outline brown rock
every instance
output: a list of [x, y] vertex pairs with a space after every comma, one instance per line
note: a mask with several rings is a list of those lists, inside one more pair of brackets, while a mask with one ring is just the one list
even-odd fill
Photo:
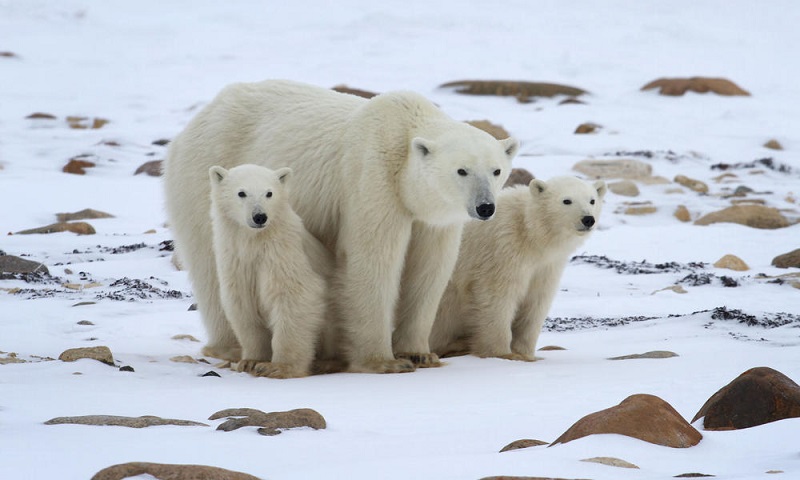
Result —
[[501, 449], [500, 453], [513, 450], [533, 447], [538, 446], [547, 445], [548, 443], [543, 441], [532, 439], [523, 439], [512, 442]]
[[567, 350], [566, 348], [559, 346], [553, 345], [550, 345], [539, 348], [539, 351], [562, 351]]
[[708, 225], [716, 223], [735, 223], [761, 229], [775, 229], [787, 227], [791, 223], [777, 209], [758, 205], [735, 205], [719, 211], [710, 213], [695, 221], [695, 225]]
[[155, 416], [127, 417], [123, 416], [103, 415], [86, 415], [88, 416], [65, 417], [57, 417], [45, 422], [45, 425], [71, 424], [80, 425], [103, 426], [120, 426], [132, 428], [144, 428], [152, 426], [162, 426], [166, 425], [179, 426], [209, 426], [206, 424], [192, 421], [175, 419], [166, 419]]
[[694, 422], [703, 417], [703, 425], [706, 430], [721, 430], [742, 429], [789, 418], [800, 417], [800, 386], [782, 373], [768, 367], [757, 367], [746, 371], [712, 396], [701, 408], [692, 420]]
[[639, 469], [640, 467], [621, 459], [613, 457], [594, 457], [592, 458], [584, 459], [580, 460], [584, 462], [596, 463], [615, 467], [622, 468]]
[[48, 113], [39, 112], [35, 112], [25, 117], [27, 119], [38, 119], [53, 120], [57, 118], [56, 116]]
[[28, 363], [28, 361], [18, 357], [17, 353], [13, 352], [8, 353], [4, 358], [2, 355], [5, 352], [0, 352], [0, 365], [13, 364], [24, 363]]
[[9, 58], [18, 58], [18, 57], [15, 53], [8, 51], [0, 51], [0, 57]]
[[197, 338], [191, 335], [187, 334], [179, 334], [171, 337], [171, 339], [176, 340], [185, 340], [193, 342], [201, 342]]
[[45, 265], [40, 262], [28, 260], [18, 257], [10, 255], [0, 255], [0, 272], [7, 273], [34, 273], [49, 274], [49, 271]]
[[581, 89], [573, 87], [550, 83], [518, 81], [494, 81], [472, 80], [464, 80], [445, 83], [439, 88], [455, 88], [456, 93], [478, 95], [511, 96], [516, 98], [521, 103], [529, 103], [532, 97], [553, 97], [559, 95], [574, 97], [587, 93]]
[[690, 425], [667, 402], [653, 395], [637, 394], [627, 398], [618, 405], [583, 417], [551, 444], [566, 443], [593, 434], [606, 434], [611, 433], [625, 435], [655, 444], [678, 448], [685, 448], [693, 446], [700, 442], [702, 435]]
[[778, 256], [777, 256], [772, 260], [771, 264], [776, 267], [781, 268], [800, 268], [800, 249], [796, 249], [792, 251]]
[[640, 354], [633, 354], [609, 358], [609, 360], [617, 360], [640, 359], [660, 359], [676, 357], [679, 356], [675, 353], [670, 351], [651, 351]]
[[696, 77], [688, 78], [662, 78], [652, 81], [641, 88], [642, 91], [658, 88], [661, 95], [672, 96], [682, 96], [688, 91], [692, 91], [698, 93], [704, 93], [711, 92], [725, 96], [750, 96], [750, 93], [744, 90], [729, 80], [722, 78]]
[[531, 180], [535, 179], [534, 175], [527, 170], [522, 168], [513, 168], [509, 177], [502, 188], [505, 188], [517, 185], [522, 185], [526, 186], [530, 184]]
[[319, 413], [312, 409], [304, 408], [281, 412], [266, 413], [257, 409], [246, 408], [228, 409], [216, 412], [210, 416], [209, 421], [227, 417], [230, 418], [218, 426], [216, 430], [229, 431], [248, 426], [260, 426], [258, 432], [263, 435], [271, 436], [280, 434], [282, 429], [294, 428], [307, 426], [316, 429], [326, 429], [326, 421]]
[[146, 162], [138, 167], [133, 175], [144, 173], [150, 176], [156, 177], [160, 177], [163, 172], [163, 160], [155, 160]]
[[130, 463], [120, 464], [105, 468], [94, 475], [90, 480], [121, 480], [142, 475], [148, 475], [160, 480], [259, 480], [258, 477], [243, 473], [210, 466], [148, 463], [144, 462], [132, 462]]
[[377, 95], [376, 93], [369, 91], [348, 87], [347, 85], [341, 84], [333, 87], [332, 90], [342, 93], [350, 94], [369, 99]]
[[766, 148], [774, 150], [783, 150], [783, 146], [775, 139], [770, 139], [770, 140], [766, 142], [763, 146]]
[[572, 169], [591, 178], [612, 179], [610, 178], [639, 179], [646, 178], [652, 176], [652, 166], [639, 160], [631, 159], [597, 160], [588, 159], [577, 162]]
[[562, 105], [584, 105], [587, 103], [575, 97], [570, 97], [563, 100], [562, 100], [557, 104]]
[[492, 123], [487, 120], [474, 120], [465, 122], [488, 133], [498, 140], [507, 139], [510, 135], [503, 127]]
[[98, 117], [92, 118], [80, 116], [68, 116], [66, 118], [69, 128], [76, 129], [99, 129], [109, 123], [109, 120], [102, 118]]
[[76, 157], [71, 159], [61, 170], [66, 173], [82, 175], [86, 174], [86, 168], [91, 168], [97, 165], [93, 162]]
[[708, 193], [709, 187], [703, 182], [699, 180], [689, 178], [683, 175], [677, 175], [674, 179], [675, 182], [689, 189], [699, 193]]
[[588, 134], [595, 133], [603, 127], [598, 124], [588, 122], [579, 125], [574, 132], [574, 134]]
[[673, 215], [681, 222], [687, 222], [691, 221], [691, 215], [687, 207], [683, 205], [679, 205], [676, 209]]
[[633, 215], [635, 216], [652, 214], [657, 212], [657, 207], [650, 205], [633, 205], [626, 208], [623, 213], [626, 215]]
[[629, 180], [621, 180], [616, 182], [612, 182], [608, 184], [608, 189], [613, 193], [617, 195], [630, 197], [634, 197], [639, 196], [640, 192], [637, 186], [633, 181]]
[[721, 258], [713, 264], [714, 267], [728, 269], [736, 271], [745, 271], [749, 270], [749, 266], [740, 258], [734, 255], [726, 254]]
[[15, 233], [20, 235], [33, 234], [45, 234], [65, 232], [70, 232], [82, 235], [91, 235], [96, 233], [95, 229], [90, 224], [83, 222], [61, 222], [42, 227], [20, 231]]
[[83, 358], [93, 359], [114, 367], [114, 361], [111, 350], [106, 346], [97, 346], [95, 347], [84, 347], [69, 349], [61, 353], [58, 359], [67, 362], [73, 362]]
[[115, 217], [108, 213], [91, 209], [85, 209], [80, 211], [71, 213], [57, 213], [56, 217], [59, 222], [69, 222], [77, 220], [90, 219], [111, 218]]

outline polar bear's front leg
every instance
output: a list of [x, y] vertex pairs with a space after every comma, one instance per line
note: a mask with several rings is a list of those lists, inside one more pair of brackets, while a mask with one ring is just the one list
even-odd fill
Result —
[[532, 281], [526, 296], [517, 313], [512, 328], [512, 352], [534, 358], [537, 341], [557, 291], [564, 266], [558, 265], [546, 265], [535, 270]]
[[374, 220], [363, 216], [345, 224], [340, 232], [332, 297], [343, 326], [343, 333], [351, 371], [374, 373], [398, 373], [414, 371], [413, 363], [405, 359], [395, 359], [392, 349], [392, 328], [404, 258], [410, 235], [411, 222], [383, 218]]
[[462, 229], [461, 225], [443, 227], [426, 225], [416, 221], [412, 228], [411, 240], [407, 251], [400, 290], [397, 314], [397, 322], [393, 337], [393, 348], [397, 357], [410, 359], [420, 367], [432, 367], [441, 366], [438, 356], [430, 351], [429, 339], [440, 301], [457, 261]]
[[256, 297], [246, 295], [252, 290], [237, 284], [229, 285], [220, 284], [221, 299], [225, 313], [242, 348], [242, 355], [238, 365], [238, 371], [251, 371], [257, 363], [270, 360], [272, 355], [271, 342], [271, 336], [266, 319], [260, 315]]

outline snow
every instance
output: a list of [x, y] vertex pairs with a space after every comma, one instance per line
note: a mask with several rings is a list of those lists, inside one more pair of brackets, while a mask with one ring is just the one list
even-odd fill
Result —
[[[196, 1], [0, 0], [0, 49], [17, 55], [0, 59], [0, 231], [14, 232], [55, 222], [55, 213], [93, 208], [115, 214], [113, 219], [89, 220], [98, 234], [9, 235], [0, 240], [0, 251], [41, 261], [64, 282], [103, 285], [76, 291], [13, 280], [0, 280], [0, 289], [55, 289], [53, 297], [0, 290], [0, 352], [15, 352], [30, 363], [0, 365], [0, 478], [89, 478], [105, 466], [132, 461], [213, 465], [267, 478], [476, 478], [498, 474], [603, 479], [651, 479], [698, 471], [722, 478], [763, 478], [768, 470], [782, 470], [781, 478], [800, 477], [800, 418], [737, 431], [709, 432], [696, 448], [672, 449], [617, 435], [593, 436], [562, 445], [497, 453], [503, 446], [522, 437], [552, 441], [584, 415], [615, 405], [635, 392], [659, 395], [690, 421], [709, 396], [748, 368], [766, 365], [800, 381], [800, 324], [769, 328], [711, 319], [710, 310], [722, 306], [757, 316], [800, 312], [800, 292], [788, 284], [773, 284], [757, 276], [792, 273], [769, 265], [774, 256], [799, 248], [800, 224], [780, 230], [758, 230], [726, 223], [703, 227], [677, 222], [671, 214], [682, 203], [695, 217], [730, 205], [717, 194], [744, 184], [792, 219], [800, 218], [800, 131], [796, 21], [800, 7], [794, 0], [633, 2], [613, 1], [377, 2], [342, 0], [333, 6], [327, 2]], [[168, 240], [160, 179], [132, 173], [145, 161], [163, 159], [166, 149], [150, 142], [174, 136], [227, 83], [284, 77], [328, 87], [340, 84], [375, 91], [406, 89], [422, 92], [458, 120], [488, 119], [503, 126], [523, 142], [516, 164], [543, 178], [570, 173], [573, 163], [588, 158], [615, 158], [614, 152], [654, 151], [653, 173], [671, 180], [679, 173], [709, 183], [713, 195], [668, 193], [675, 185], [640, 185], [639, 201], [651, 201], [660, 211], [639, 218], [615, 213], [629, 199], [609, 193], [599, 229], [578, 253], [631, 262], [704, 262], [704, 272], [737, 279], [739, 287], [685, 285], [686, 294], [660, 290], [682, 280], [687, 271], [632, 276], [578, 261], [568, 266], [550, 315], [554, 318], [653, 317], [621, 326], [543, 331], [539, 345], [560, 345], [567, 350], [537, 352], [544, 360], [532, 364], [468, 357], [449, 359], [446, 366], [403, 375], [338, 374], [290, 380], [261, 379], [208, 365], [171, 362], [178, 354], [200, 358], [201, 343], [171, 339], [180, 333], [206, 339], [198, 314], [187, 310], [192, 301], [187, 275], [174, 269], [159, 243]], [[443, 82], [470, 79], [535, 79], [588, 89], [587, 105], [558, 105], [559, 98], [520, 104], [511, 98], [463, 96], [439, 87]], [[231, 407], [252, 407], [268, 412], [313, 407], [327, 419], [327, 430], [298, 429], [263, 438], [251, 428], [218, 433], [208, 415]], [[691, 94], [675, 98], [638, 90], [656, 77], [725, 76], [752, 93], [752, 98]], [[42, 424], [52, 417], [90, 414], [149, 415], [207, 422], [211, 427], [155, 427], [136, 429]], [[109, 345], [119, 366], [131, 365], [136, 372], [125, 372], [87, 359], [74, 363], [40, 360], [72, 347]], [[117, 300], [95, 297], [123, 291], [111, 284], [124, 277], [146, 281], [164, 293], [175, 289], [182, 297]], [[738, 170], [734, 184], [716, 184], [713, 163], [748, 163], [769, 156], [793, 172]], [[63, 174], [60, 167], [82, 153], [98, 164], [84, 176]], [[64, 119], [71, 115], [110, 119], [102, 129], [69, 130]], [[609, 361], [607, 357], [667, 349], [680, 355], [670, 359]], [[709, 265], [730, 252], [752, 267], [747, 273], [722, 270]], [[641, 467], [634, 471], [579, 461], [597, 455], [619, 457]], [[573, 135], [578, 124], [590, 121], [604, 126], [596, 135]], [[107, 249], [143, 243], [147, 246], [128, 253], [110, 254]], [[54, 114], [57, 120], [26, 120], [33, 111]], [[761, 145], [775, 137], [786, 150], [770, 151]], [[212, 369], [222, 378], [200, 376]]]

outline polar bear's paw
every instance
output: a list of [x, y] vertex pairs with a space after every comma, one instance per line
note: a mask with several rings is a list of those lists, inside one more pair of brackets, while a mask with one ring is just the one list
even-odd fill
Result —
[[416, 367], [423, 368], [439, 367], [443, 365], [436, 353], [397, 353], [396, 356], [399, 359], [406, 359], [411, 361]]
[[290, 364], [283, 363], [261, 362], [256, 364], [252, 371], [249, 372], [255, 376], [281, 379], [292, 378], [296, 378], [308, 376], [308, 371]]
[[363, 361], [359, 362], [355, 361], [351, 363], [350, 370], [352, 372], [365, 373], [404, 373], [413, 372], [416, 368], [414, 364], [411, 360], [402, 358], [398, 359], [392, 359], [386, 360], [376, 359]]
[[509, 360], [518, 361], [530, 362], [534, 362], [538, 360], [538, 358], [518, 353], [511, 353], [509, 354], [485, 355], [480, 356], [484, 358], [488, 357], [492, 357]]
[[236, 365], [235, 370], [241, 372], [252, 373], [255, 368], [258, 364], [262, 362], [261, 360], [248, 359], [244, 359], [239, 361]]

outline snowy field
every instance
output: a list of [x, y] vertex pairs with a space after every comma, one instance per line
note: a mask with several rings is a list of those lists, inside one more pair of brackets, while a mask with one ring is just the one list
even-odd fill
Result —
[[[660, 479], [694, 471], [728, 479], [800, 478], [800, 418], [737, 431], [704, 431], [699, 446], [676, 450], [617, 435], [593, 436], [565, 444], [497, 453], [507, 443], [526, 437], [551, 442], [580, 418], [640, 392], [660, 396], [689, 421], [712, 394], [750, 367], [768, 366], [800, 381], [800, 322], [793, 316], [786, 325], [767, 327], [711, 318], [719, 306], [768, 321], [781, 312], [800, 314], [800, 289], [768, 277], [799, 272], [770, 266], [774, 257], [800, 247], [800, 224], [772, 231], [726, 223], [702, 226], [679, 222], [672, 213], [683, 204], [693, 219], [731, 205], [726, 195], [743, 186], [753, 190], [746, 196], [781, 210], [791, 222], [800, 218], [800, 63], [796, 53], [800, 4], [793, 0], [767, 2], [678, 0], [670, 2], [591, 1], [391, 2], [344, 0], [337, 2], [196, 1], [0, 0], [0, 77], [0, 231], [10, 233], [55, 223], [55, 214], [93, 208], [115, 216], [89, 221], [97, 234], [3, 235], [1, 251], [45, 263], [53, 279], [42, 284], [0, 279], [0, 357], [27, 361], [0, 365], [0, 479], [86, 479], [109, 465], [134, 461], [218, 466], [267, 479], [477, 479], [492, 475], [604, 479]], [[651, 274], [621, 273], [589, 261], [573, 261], [568, 267], [538, 346], [559, 345], [567, 350], [537, 352], [543, 361], [528, 363], [469, 357], [450, 358], [444, 367], [400, 375], [337, 374], [289, 380], [255, 378], [206, 363], [178, 363], [171, 358], [188, 355], [198, 361], [205, 336], [186, 275], [171, 265], [160, 178], [133, 172], [146, 161], [163, 159], [167, 148], [152, 142], [171, 138], [227, 83], [283, 77], [326, 87], [342, 84], [377, 92], [401, 89], [417, 90], [458, 120], [489, 119], [520, 139], [523, 148], [514, 163], [543, 178], [570, 173], [580, 160], [630, 158], [646, 161], [667, 184], [640, 182], [638, 198], [608, 194], [599, 229], [576, 254], [603, 257], [623, 265], [676, 263], [676, 267]], [[208, 415], [235, 406], [270, 412], [312, 407], [327, 419], [326, 430], [296, 429], [268, 438], [250, 428], [220, 433]], [[514, 98], [463, 96], [438, 85], [462, 79], [546, 81], [584, 88], [583, 104], [560, 105], [560, 97], [519, 104]], [[752, 94], [748, 97], [690, 94], [672, 98], [639, 88], [658, 77], [725, 76]], [[141, 429], [108, 426], [44, 425], [52, 417], [94, 414], [165, 417], [205, 422], [211, 427], [158, 426]], [[111, 348], [117, 368], [91, 360], [47, 362], [68, 348], [99, 345]], [[613, 361], [607, 358], [653, 350], [673, 350], [677, 358]], [[97, 164], [84, 175], [63, 174], [62, 167], [76, 155]], [[739, 256], [751, 269], [739, 272], [712, 267], [725, 253]], [[618, 457], [641, 467], [629, 470], [579, 460], [599, 456]], [[670, 182], [678, 174], [707, 183], [707, 196]], [[107, 119], [102, 128], [69, 128], [69, 116]], [[625, 215], [628, 202], [652, 202], [655, 214]], [[595, 134], [574, 135], [577, 126], [588, 121], [603, 126]], [[709, 285], [683, 280], [690, 274], [708, 275]], [[717, 164], [739, 165], [723, 180]], [[783, 151], [762, 147], [771, 138], [781, 143]], [[51, 114], [53, 119], [28, 119], [35, 112]], [[738, 285], [725, 288], [722, 276]]]

